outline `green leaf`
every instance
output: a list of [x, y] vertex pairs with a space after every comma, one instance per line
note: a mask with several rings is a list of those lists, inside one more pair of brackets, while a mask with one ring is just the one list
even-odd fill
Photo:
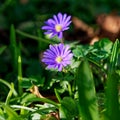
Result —
[[67, 113], [67, 112], [65, 108], [63, 107], [65, 106], [60, 105], [59, 108], [59, 115], [61, 120], [67, 120], [67, 115], [66, 117]]
[[64, 97], [62, 101], [61, 102], [61, 106], [65, 107], [63, 108], [66, 109], [66, 113], [68, 114], [66, 114], [67, 118], [71, 119], [70, 118], [72, 119], [73, 117], [78, 116], [78, 109], [77, 102], [70, 97]]
[[81, 63], [77, 71], [76, 80], [77, 85], [78, 87], [79, 103], [79, 111], [82, 118], [82, 120], [99, 120], [98, 111], [97, 103], [96, 98], [95, 87], [93, 79], [92, 72], [89, 65], [88, 61], [84, 59]]
[[21, 97], [21, 104], [25, 104], [28, 105], [32, 102], [29, 102], [30, 99], [33, 99], [37, 97], [33, 94], [24, 93]]
[[89, 50], [89, 48], [90, 46], [85, 45], [87, 46], [83, 45], [85, 46], [79, 45], [77, 45], [73, 51], [74, 56], [78, 58], [83, 57], [88, 54]]
[[8, 116], [7, 120], [22, 120], [14, 110], [7, 105], [4, 105], [2, 106], [5, 111], [6, 112]]
[[105, 39], [102, 39], [94, 44], [94, 48], [95, 48], [99, 49], [97, 48], [101, 49], [101, 50], [109, 53], [111, 50], [113, 44], [112, 41], [108, 40], [110, 39], [103, 38]]
[[106, 117], [107, 115], [108, 119], [113, 120], [119, 120], [120, 118], [119, 102], [118, 91], [118, 84], [119, 78], [117, 73], [116, 72], [118, 61], [118, 56], [119, 52], [118, 52], [120, 44], [119, 45], [119, 40], [116, 40], [114, 44], [113, 45], [111, 53], [110, 62], [108, 65], [109, 66], [108, 73], [106, 88]]
[[6, 119], [4, 115], [4, 111], [0, 108], [0, 120], [5, 120]]
[[38, 98], [34, 96], [36, 95], [30, 94], [25, 94], [23, 97], [22, 103], [28, 102], [27, 103], [31, 102], [29, 103], [34, 102], [39, 102], [48, 103], [53, 105], [58, 108], [59, 105], [55, 102], [49, 99], [45, 98]]

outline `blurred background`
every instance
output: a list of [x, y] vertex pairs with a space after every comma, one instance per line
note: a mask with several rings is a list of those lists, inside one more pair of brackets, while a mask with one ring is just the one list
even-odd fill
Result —
[[[81, 32], [77, 31], [71, 33], [71, 37], [70, 35], [66, 35], [67, 39], [83, 39], [80, 41], [84, 41], [88, 37], [92, 37], [88, 35], [85, 39], [86, 32], [90, 32], [88, 31], [87, 31], [86, 27], [90, 27], [95, 28], [92, 30], [96, 30], [97, 27], [101, 28], [107, 31], [106, 35], [100, 35], [102, 36], [109, 37], [114, 40], [118, 36], [120, 25], [120, 20], [119, 16], [120, 12], [120, 1], [118, 0], [69, 0], [0, 0], [0, 38], [2, 39], [6, 39], [8, 38], [8, 34], [6, 34], [6, 31], [9, 31], [10, 25], [14, 23], [15, 28], [23, 30], [30, 32], [35, 33], [36, 28], [40, 29], [41, 26], [46, 19], [59, 12], [66, 13], [72, 16], [77, 17], [77, 20], [73, 18], [73, 23], [75, 30], [79, 28]], [[111, 31], [116, 34], [111, 37], [111, 35], [109, 35], [109, 31], [111, 34]], [[81, 33], [83, 37], [77, 35]], [[73, 31], [72, 27], [70, 31]], [[87, 24], [88, 26], [85, 25]]]

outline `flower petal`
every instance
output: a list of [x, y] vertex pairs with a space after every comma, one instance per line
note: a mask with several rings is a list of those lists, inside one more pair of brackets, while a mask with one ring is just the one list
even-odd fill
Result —
[[56, 15], [53, 16], [53, 17], [57, 25], [58, 23], [59, 25], [59, 22]]
[[63, 34], [64, 33], [60, 32], [59, 31], [58, 36], [61, 40], [63, 38]]
[[62, 23], [62, 19], [63, 17], [61, 13], [58, 13], [58, 17], [59, 23], [60, 25]]

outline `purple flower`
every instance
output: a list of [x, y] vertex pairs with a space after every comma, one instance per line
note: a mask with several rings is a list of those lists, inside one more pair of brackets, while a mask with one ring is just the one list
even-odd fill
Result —
[[50, 49], [48, 49], [44, 52], [42, 62], [44, 62], [47, 66], [48, 69], [55, 68], [53, 69], [58, 69], [58, 71], [62, 71], [62, 68], [70, 64], [71, 62], [71, 58], [72, 60], [73, 54], [71, 53], [71, 49], [70, 51], [68, 44], [66, 47], [64, 44], [60, 43], [61, 44], [56, 45], [58, 44], [54, 45], [50, 45], [49, 48]]
[[71, 21], [70, 22], [71, 16], [67, 16], [67, 14], [63, 14], [63, 15], [60, 13], [56, 14], [58, 15], [53, 15], [53, 16], [52, 20], [51, 18], [46, 21], [45, 23], [46, 25], [42, 27], [42, 29], [48, 31], [44, 33], [47, 34], [51, 35], [50, 36], [50, 38], [51, 38], [57, 35], [61, 40], [63, 37], [63, 31], [67, 30], [70, 28], [68, 26], [70, 25]]

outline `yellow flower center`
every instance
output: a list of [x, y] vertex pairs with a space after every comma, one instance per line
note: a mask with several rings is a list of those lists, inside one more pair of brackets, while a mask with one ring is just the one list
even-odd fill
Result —
[[57, 56], [55, 60], [58, 64], [59, 63], [63, 60], [62, 59], [59, 55], [58, 58]]
[[55, 28], [56, 31], [59, 32], [62, 30], [62, 26], [60, 25], [56, 25]]

